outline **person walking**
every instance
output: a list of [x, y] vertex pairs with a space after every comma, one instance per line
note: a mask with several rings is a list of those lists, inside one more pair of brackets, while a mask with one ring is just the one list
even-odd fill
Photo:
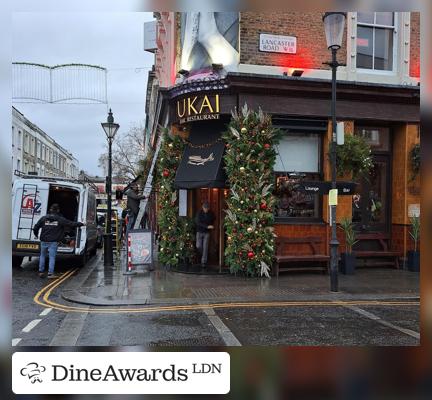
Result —
[[208, 251], [210, 235], [210, 230], [214, 229], [213, 225], [215, 218], [213, 213], [210, 209], [208, 202], [204, 202], [201, 209], [196, 216], [196, 226], [197, 230], [196, 235], [196, 245], [197, 249], [201, 254], [201, 266], [204, 267], [206, 266], [208, 258]]
[[39, 230], [41, 230], [40, 237], [41, 246], [39, 264], [39, 275], [41, 278], [45, 277], [45, 268], [46, 254], [48, 251], [49, 259], [48, 278], [55, 278], [54, 272], [56, 255], [57, 254], [58, 242], [62, 240], [64, 236], [64, 231], [65, 227], [80, 227], [85, 225], [84, 223], [71, 221], [61, 216], [59, 204], [52, 204], [47, 215], [43, 216], [34, 226], [33, 231], [36, 238], [39, 236]]

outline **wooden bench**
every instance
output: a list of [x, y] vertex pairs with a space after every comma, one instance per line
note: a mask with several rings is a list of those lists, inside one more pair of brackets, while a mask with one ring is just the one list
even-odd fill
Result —
[[[277, 277], [280, 271], [297, 270], [301, 268], [280, 267], [280, 264], [294, 262], [325, 262], [327, 266], [323, 267], [324, 271], [328, 271], [329, 256], [320, 253], [320, 245], [324, 240], [320, 237], [305, 237], [301, 238], [277, 238], [276, 241], [275, 270], [274, 272]], [[295, 254], [284, 254], [284, 248], [289, 245], [290, 246], [309, 245], [311, 250], [310, 254], [305, 254], [303, 251]]]
[[[356, 234], [357, 244], [353, 247], [353, 252], [357, 258], [378, 259], [387, 259], [387, 261], [375, 263], [375, 265], [393, 265], [399, 270], [399, 259], [402, 255], [400, 252], [389, 250], [390, 246], [390, 235], [383, 233], [360, 233]], [[373, 242], [377, 248], [373, 250], [368, 250], [360, 249], [356, 250], [356, 247], [363, 245], [365, 241]]]

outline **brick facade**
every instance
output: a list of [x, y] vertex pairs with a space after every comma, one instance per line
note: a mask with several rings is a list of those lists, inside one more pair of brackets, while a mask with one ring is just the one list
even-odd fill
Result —
[[420, 12], [411, 12], [411, 18], [410, 49], [410, 76], [420, 78]]
[[[269, 13], [242, 12], [240, 15], [240, 63], [245, 64], [249, 64], [273, 66], [279, 66], [309, 69], [328, 69], [329, 67], [321, 63], [329, 60], [329, 52], [327, 48], [323, 23], [322, 20], [322, 13], [302, 13], [298, 12], [282, 13], [277, 12]], [[297, 54], [284, 54], [263, 52], [259, 51], [259, 37], [260, 33], [265, 33], [278, 35], [297, 36]], [[338, 60], [342, 63], [346, 63], [346, 33], [345, 33], [342, 47], [338, 52]]]

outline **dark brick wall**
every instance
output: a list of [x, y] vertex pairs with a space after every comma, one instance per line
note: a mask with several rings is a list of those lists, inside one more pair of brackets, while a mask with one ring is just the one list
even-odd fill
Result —
[[[322, 13], [318, 12], [308, 13], [293, 12], [287, 13], [274, 12], [270, 13], [242, 12], [240, 16], [240, 63], [249, 64], [292, 67], [311, 69], [329, 69], [322, 62], [329, 61], [330, 53], [327, 49], [324, 28], [322, 20]], [[262, 52], [259, 51], [259, 33], [265, 33], [279, 35], [297, 36], [297, 54], [285, 54]], [[344, 39], [342, 47], [338, 52], [338, 60], [344, 64], [346, 61], [346, 34], [344, 34]]]
[[411, 23], [410, 46], [410, 76], [416, 77], [420, 77], [420, 12], [411, 12]]

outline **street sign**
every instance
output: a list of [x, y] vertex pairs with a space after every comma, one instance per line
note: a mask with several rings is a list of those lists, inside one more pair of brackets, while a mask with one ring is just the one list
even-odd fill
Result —
[[[295, 188], [303, 192], [309, 193], [324, 194], [328, 194], [332, 187], [332, 183], [328, 181], [302, 181], [297, 184]], [[336, 187], [338, 190], [338, 195], [351, 195], [355, 193], [355, 188], [357, 184], [354, 182], [341, 181], [337, 181]]]

